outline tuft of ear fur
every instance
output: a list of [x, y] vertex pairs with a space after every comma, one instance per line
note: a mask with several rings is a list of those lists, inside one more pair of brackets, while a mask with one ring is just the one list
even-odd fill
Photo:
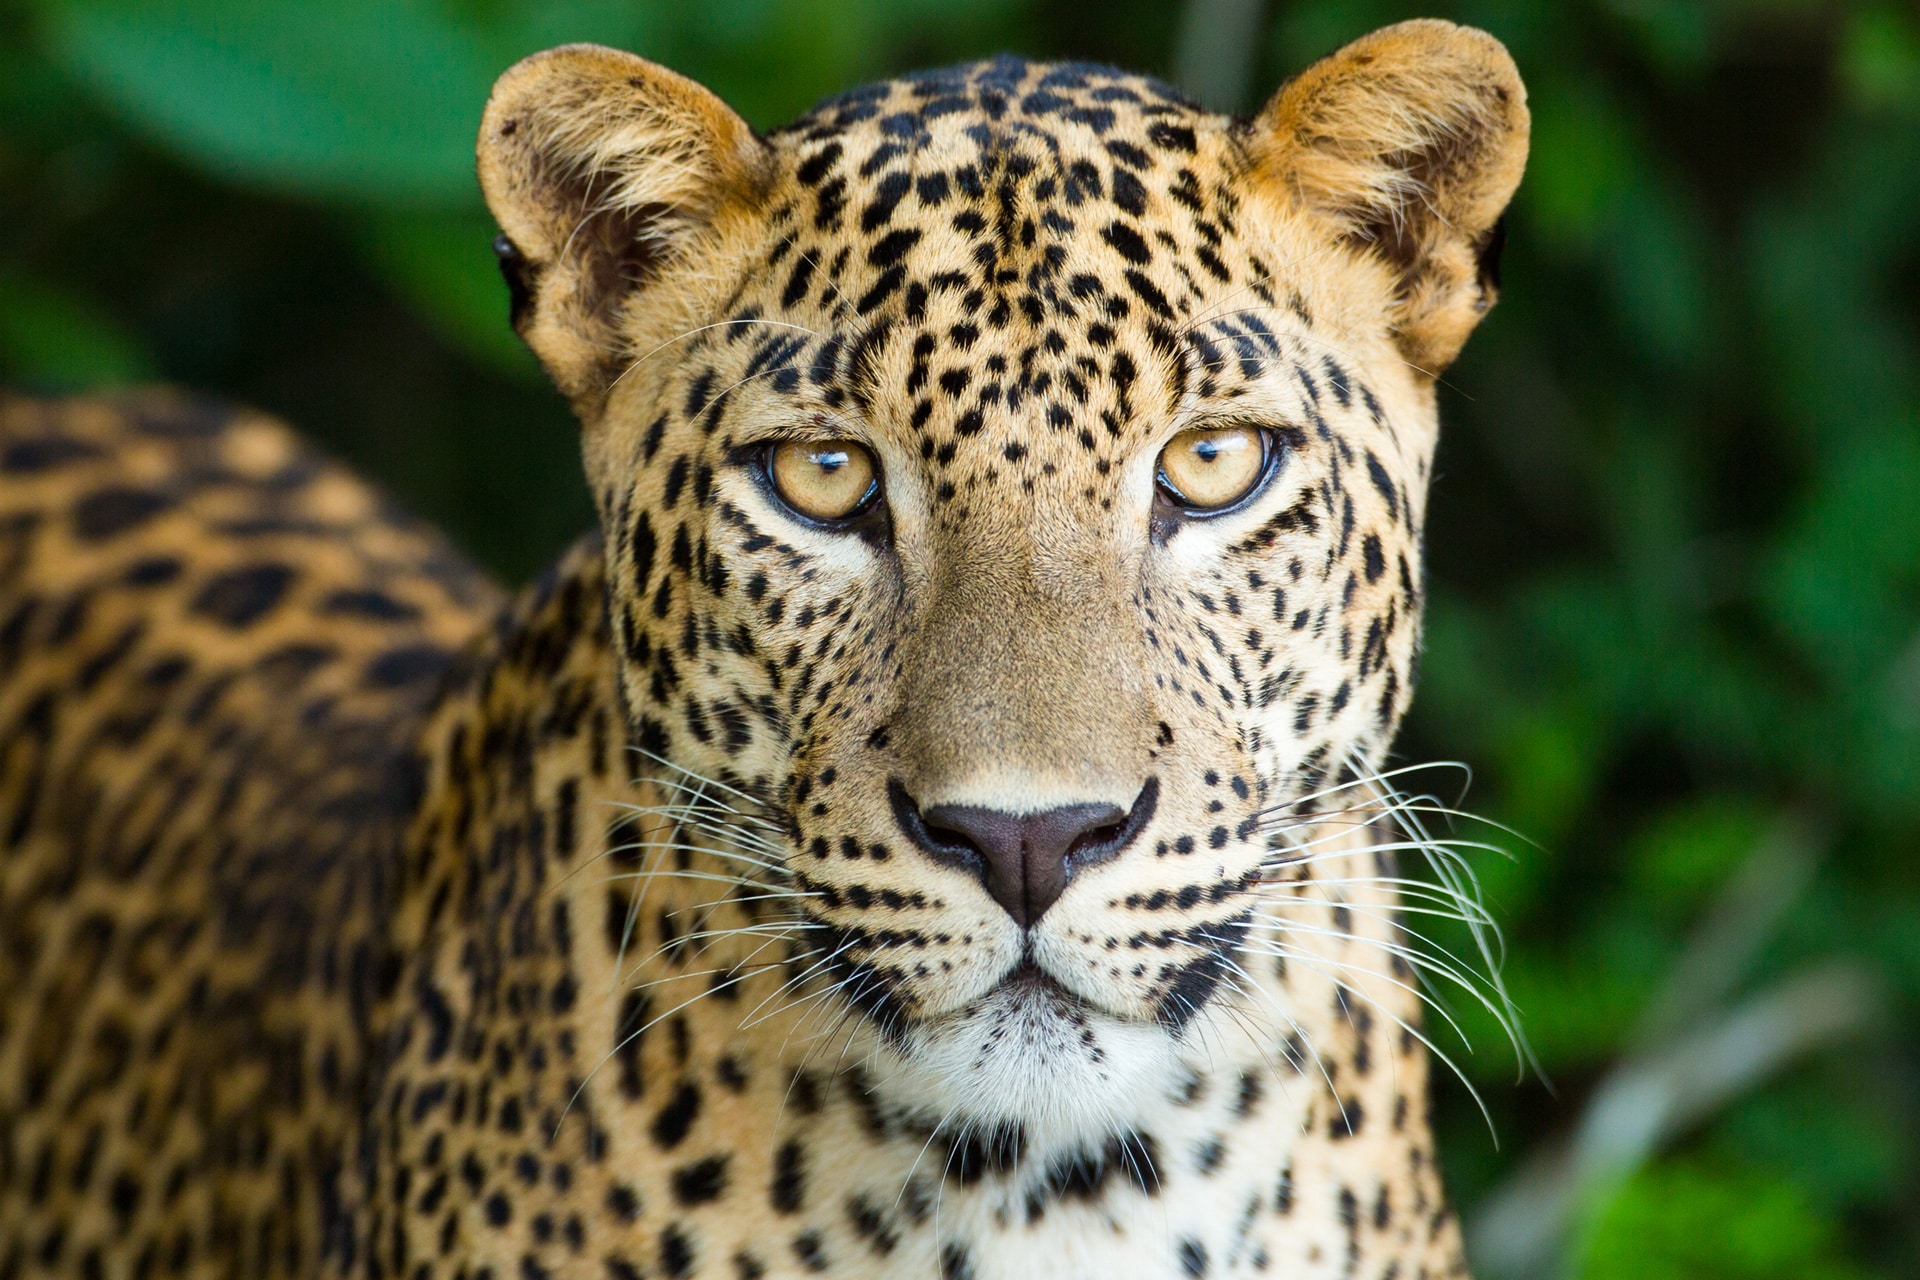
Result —
[[583, 408], [599, 400], [627, 357], [621, 324], [634, 297], [689, 252], [727, 209], [751, 206], [763, 184], [770, 154], [744, 121], [707, 88], [645, 59], [609, 48], [579, 43], [534, 54], [498, 78], [484, 113], [477, 145], [478, 172], [486, 200], [503, 234], [495, 245], [512, 294], [514, 324], [563, 392]]
[[1397, 274], [1396, 338], [1408, 362], [1433, 375], [1450, 363], [1497, 294], [1502, 214], [1520, 180], [1528, 151], [1529, 122], [1524, 85], [1505, 46], [1487, 33], [1440, 20], [1412, 20], [1377, 30], [1314, 64], [1281, 88], [1252, 123], [1249, 140], [1258, 178], [1282, 185], [1294, 204], [1328, 220], [1344, 241], [1368, 245]]

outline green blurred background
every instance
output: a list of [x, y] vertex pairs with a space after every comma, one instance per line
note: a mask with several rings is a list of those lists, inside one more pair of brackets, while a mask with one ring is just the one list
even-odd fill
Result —
[[[859, 80], [997, 50], [1098, 59], [1171, 76], [1214, 106], [1251, 109], [1292, 69], [1385, 21], [1430, 14], [1483, 25], [1509, 44], [1531, 86], [1534, 160], [1510, 219], [1506, 298], [1445, 381], [1445, 438], [1430, 530], [1434, 592], [1423, 688], [1399, 756], [1470, 763], [1469, 806], [1526, 834], [1473, 861], [1509, 940], [1506, 977], [1542, 1070], [1523, 1073], [1471, 999], [1452, 1002], [1476, 1053], [1456, 1055], [1491, 1113], [1498, 1144], [1460, 1081], [1440, 1085], [1442, 1149], [1483, 1276], [1823, 1278], [1920, 1276], [1920, 1054], [1912, 1019], [1920, 989], [1920, 176], [1920, 19], [1910, 1], [1433, 0], [1108, 0], [307, 0], [0, 0], [0, 381], [50, 390], [165, 380], [255, 403], [290, 418], [438, 522], [509, 579], [524, 579], [589, 522], [570, 419], [509, 332], [470, 164], [472, 132], [491, 77], [523, 53], [575, 38], [624, 45], [701, 78], [764, 128]], [[1459, 773], [1412, 777], [1452, 803]]]

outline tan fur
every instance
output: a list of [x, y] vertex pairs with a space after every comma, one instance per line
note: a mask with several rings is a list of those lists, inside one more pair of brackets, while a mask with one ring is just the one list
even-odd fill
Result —
[[743, 120], [703, 86], [635, 55], [592, 45], [569, 45], [526, 58], [499, 78], [483, 116], [477, 151], [480, 183], [504, 231], [527, 256], [538, 295], [533, 327], [523, 333], [570, 397], [604, 372], [617, 327], [600, 295], [617, 283], [620, 291], [646, 282], [641, 277], [598, 283], [581, 275], [609, 265], [592, 259], [611, 249], [631, 259], [610, 269], [648, 276], [674, 261], [731, 205], [751, 201], [764, 184], [769, 156]]
[[1353, 43], [1301, 73], [1278, 92], [1258, 117], [1253, 148], [1263, 176], [1287, 188], [1302, 207], [1327, 217], [1348, 238], [1377, 244], [1401, 274], [1398, 330], [1409, 360], [1436, 375], [1450, 362], [1496, 294], [1479, 276], [1477, 257], [1520, 181], [1530, 138], [1525, 88], [1505, 47], [1483, 32], [1438, 20], [1415, 20], [1389, 27]]

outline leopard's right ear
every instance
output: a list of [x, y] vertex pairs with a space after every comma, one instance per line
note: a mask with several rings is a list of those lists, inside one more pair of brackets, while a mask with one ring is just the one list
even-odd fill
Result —
[[707, 88], [641, 57], [599, 46], [578, 43], [527, 57], [499, 77], [486, 108], [477, 144], [478, 175], [489, 207], [503, 233], [495, 245], [511, 291], [513, 325], [578, 408], [597, 404], [629, 358], [626, 317], [636, 298], [700, 245], [727, 213], [752, 209], [767, 180], [771, 154], [742, 118]]

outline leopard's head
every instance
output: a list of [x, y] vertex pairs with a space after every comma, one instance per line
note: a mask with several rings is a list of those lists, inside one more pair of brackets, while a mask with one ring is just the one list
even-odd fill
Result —
[[1380, 761], [1408, 701], [1422, 605], [1421, 530], [1437, 426], [1433, 383], [1495, 298], [1500, 216], [1520, 177], [1529, 133], [1523, 86], [1501, 45], [1473, 30], [1426, 20], [1383, 29], [1303, 71], [1250, 120], [1204, 113], [1158, 82], [1097, 67], [998, 59], [860, 88], [763, 137], [706, 89], [639, 57], [583, 45], [534, 56], [503, 76], [485, 115], [478, 156], [521, 331], [577, 410], [608, 557], [612, 635], [634, 743], [653, 758], [752, 795], [777, 818], [771, 868], [796, 888], [811, 957], [871, 1033], [878, 1086], [983, 1123], [1086, 1125], [1177, 1072], [1196, 1019], [1226, 998], [1236, 948], [1278, 860], [1270, 822]]

